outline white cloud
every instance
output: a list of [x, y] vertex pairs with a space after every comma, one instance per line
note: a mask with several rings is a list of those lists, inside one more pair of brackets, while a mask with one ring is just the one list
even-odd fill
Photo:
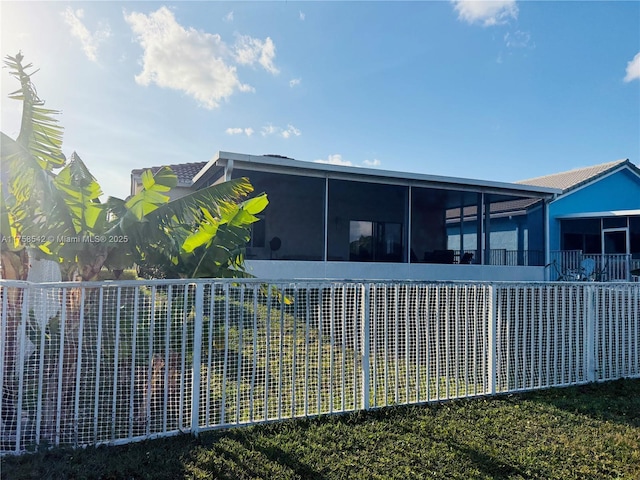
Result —
[[516, 19], [518, 15], [518, 9], [515, 0], [451, 0], [458, 15], [458, 18], [470, 24], [480, 23], [484, 26], [492, 26], [506, 23], [511, 19]]
[[228, 22], [233, 22], [234, 18], [234, 12], [232, 11], [228, 12], [223, 18], [223, 21]]
[[276, 133], [280, 130], [279, 127], [276, 127], [272, 125], [262, 126], [261, 133], [264, 137], [265, 136], [271, 135]]
[[289, 124], [286, 130], [282, 131], [282, 133], [281, 134], [283, 138], [288, 138], [292, 135], [296, 136], [300, 136], [301, 134], [300, 130], [293, 126], [293, 125]]
[[630, 82], [634, 80], [640, 80], [640, 51], [632, 60], [627, 63], [626, 71], [626, 75], [624, 78], [624, 82]]
[[352, 162], [345, 160], [343, 160], [341, 154], [331, 154], [333, 155], [329, 155], [327, 159], [319, 159], [314, 161], [315, 163], [319, 163], [335, 165], [348, 166], [352, 166]]
[[80, 40], [84, 52], [88, 59], [97, 63], [97, 53], [99, 44], [105, 41], [110, 35], [110, 29], [108, 25], [101, 26], [92, 34], [82, 21], [85, 12], [81, 9], [74, 10], [68, 6], [61, 14], [64, 19], [66, 24], [70, 27], [70, 31], [72, 35]]
[[299, 19], [302, 21], [304, 21], [306, 17], [305, 13], [301, 11], [299, 11]]
[[254, 131], [251, 127], [243, 128], [236, 127], [234, 128], [227, 128], [225, 131], [226, 134], [231, 135], [239, 135], [243, 134], [247, 136], [251, 136], [255, 132]]
[[534, 47], [536, 46], [531, 44], [531, 37], [530, 33], [517, 30], [514, 33], [507, 32], [504, 37], [505, 45], [509, 48], [521, 48]]
[[291, 79], [289, 82], [289, 86], [292, 88], [296, 86], [300, 85], [301, 81], [301, 79], [299, 78], [294, 78], [296, 79]]
[[262, 136], [277, 135], [287, 139], [293, 136], [301, 136], [301, 131], [291, 124], [287, 125], [286, 129], [276, 126], [270, 124], [262, 127], [261, 132]]
[[210, 109], [217, 108], [222, 100], [226, 100], [237, 91], [246, 92], [254, 92], [254, 88], [241, 82], [238, 77], [236, 68], [232, 63], [236, 56], [219, 35], [184, 27], [177, 22], [172, 12], [167, 7], [162, 7], [149, 15], [138, 13], [125, 14], [125, 18], [143, 49], [142, 64], [142, 72], [135, 77], [137, 83], [147, 86], [153, 83], [161, 87], [182, 91], [194, 98], [203, 106]]
[[257, 62], [266, 70], [273, 74], [280, 73], [273, 63], [275, 56], [275, 46], [271, 38], [267, 37], [264, 41], [247, 35], [240, 35], [238, 38], [234, 47], [236, 60], [239, 64], [252, 66]]
[[365, 166], [372, 167], [376, 167], [381, 165], [381, 164], [380, 160], [376, 159], [372, 160], [365, 160], [362, 162]]

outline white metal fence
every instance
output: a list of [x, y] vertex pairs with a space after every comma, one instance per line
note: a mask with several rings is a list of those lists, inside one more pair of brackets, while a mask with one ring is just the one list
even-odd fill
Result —
[[640, 376], [640, 283], [412, 283], [212, 281], [126, 282], [36, 284], [0, 281], [1, 408], [0, 453], [18, 453], [43, 446], [117, 443], [221, 427], [338, 412], [526, 390]]

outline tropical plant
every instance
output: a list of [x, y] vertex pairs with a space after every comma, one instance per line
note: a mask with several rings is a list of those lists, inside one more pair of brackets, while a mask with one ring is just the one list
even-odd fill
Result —
[[[45, 108], [32, 82], [32, 64], [23, 65], [23, 57], [19, 52], [15, 57], [7, 56], [5, 62], [11, 75], [19, 81], [21, 87], [8, 97], [23, 102], [20, 133], [15, 140], [1, 132], [0, 185], [0, 265], [3, 279], [26, 280], [31, 256], [44, 257], [60, 264], [64, 277], [70, 280], [95, 280], [103, 267], [117, 271], [134, 264], [158, 267], [168, 277], [218, 277], [245, 276], [243, 252], [256, 216], [268, 203], [265, 193], [247, 199], [253, 188], [247, 178], [241, 178], [206, 188], [172, 201], [167, 193], [177, 184], [177, 176], [167, 167], [162, 167], [153, 175], [150, 170], [142, 173], [142, 189], [126, 201], [111, 197], [101, 203], [102, 189], [80, 157], [74, 152], [68, 160], [62, 152], [63, 130], [56, 119], [57, 111]], [[18, 360], [18, 326], [20, 322], [31, 323], [22, 313], [22, 291], [17, 288], [3, 288], [0, 293], [7, 308], [4, 326], [3, 415], [18, 415], [15, 364]], [[78, 351], [70, 349], [61, 360], [61, 386], [44, 379], [43, 391], [49, 392], [43, 400], [44, 417], [54, 418], [57, 391], [65, 400], [73, 396]], [[64, 345], [78, 345], [81, 311], [93, 302], [82, 302], [79, 288], [67, 290]], [[46, 328], [51, 339], [52, 325], [41, 324], [38, 328]], [[89, 308], [85, 313], [85, 323], [93, 319]], [[68, 415], [69, 409], [63, 406], [63, 413]]]
[[68, 161], [61, 150], [63, 130], [55, 117], [60, 112], [45, 108], [32, 82], [32, 64], [23, 65], [23, 57], [19, 52], [15, 57], [7, 56], [5, 62], [12, 76], [20, 82], [20, 89], [10, 94], [9, 98], [22, 101], [23, 107], [20, 133], [15, 140], [1, 132], [2, 190], [0, 194], [0, 211], [2, 278], [25, 279], [28, 269], [26, 249], [30, 247], [37, 255], [60, 262], [65, 278], [80, 280], [94, 280], [103, 267], [119, 270], [134, 264], [160, 267], [167, 277], [222, 277], [245, 276], [243, 251], [251, 233], [251, 225], [268, 203], [265, 193], [247, 199], [253, 188], [247, 178], [237, 179], [200, 190], [172, 201], [167, 194], [177, 183], [177, 176], [167, 167], [162, 167], [154, 174], [149, 170], [142, 173], [142, 190], [127, 200], [110, 197], [104, 203], [99, 200], [103, 193], [98, 183], [79, 156], [74, 152]]

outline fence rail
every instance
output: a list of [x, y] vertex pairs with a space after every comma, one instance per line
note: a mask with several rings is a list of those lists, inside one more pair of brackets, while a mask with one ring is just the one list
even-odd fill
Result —
[[18, 453], [41, 446], [111, 444], [214, 428], [404, 404], [420, 403], [640, 376], [640, 283], [419, 283], [305, 282], [215, 281], [172, 281], [36, 284], [0, 281], [1, 408], [0, 453]]

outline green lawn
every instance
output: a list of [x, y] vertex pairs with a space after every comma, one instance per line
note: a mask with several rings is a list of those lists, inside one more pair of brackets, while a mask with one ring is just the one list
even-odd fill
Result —
[[408, 479], [418, 478], [609, 479], [640, 479], [640, 380], [622, 380], [614, 382], [487, 399], [464, 400], [427, 406], [389, 408], [372, 412], [295, 421], [200, 434], [199, 439], [183, 436], [116, 447], [89, 448], [82, 450], [59, 449], [16, 457], [2, 458], [2, 479], [110, 479], [247, 478]]

